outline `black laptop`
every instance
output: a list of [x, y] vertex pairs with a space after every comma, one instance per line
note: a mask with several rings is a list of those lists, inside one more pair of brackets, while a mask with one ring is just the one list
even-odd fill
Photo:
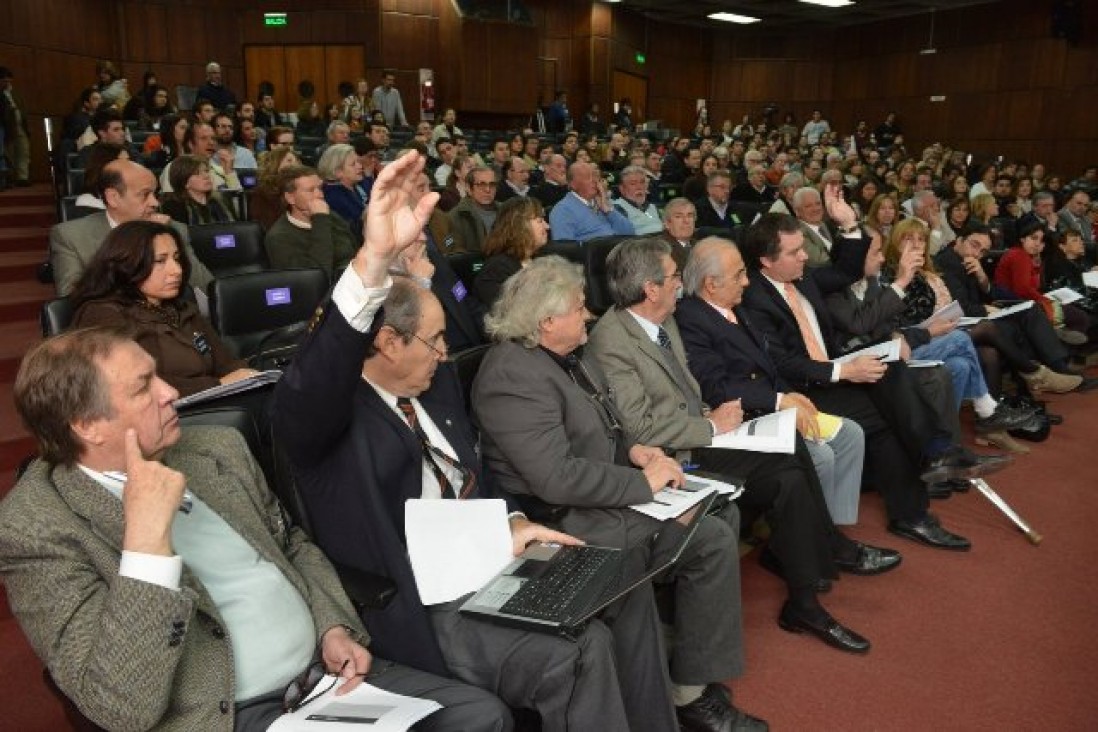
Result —
[[574, 638], [581, 632], [586, 623], [623, 596], [671, 567], [677, 560], [711, 506], [719, 497], [714, 492], [675, 519], [666, 521], [650, 541], [650, 560], [645, 573], [635, 577], [622, 576], [625, 550], [606, 547], [539, 544], [529, 548], [484, 587], [463, 604], [460, 612], [499, 624]]

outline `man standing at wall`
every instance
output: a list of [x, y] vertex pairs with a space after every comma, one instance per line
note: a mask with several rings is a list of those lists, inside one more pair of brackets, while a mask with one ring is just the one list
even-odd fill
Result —
[[383, 72], [382, 83], [373, 90], [372, 97], [375, 109], [381, 111], [389, 127], [399, 126], [404, 127], [408, 126], [399, 90], [395, 88], [395, 71], [387, 69]]

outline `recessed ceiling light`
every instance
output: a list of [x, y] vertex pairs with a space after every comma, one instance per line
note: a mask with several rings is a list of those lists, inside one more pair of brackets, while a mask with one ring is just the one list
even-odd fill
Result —
[[840, 7], [852, 5], [854, 4], [853, 0], [799, 0], [800, 2], [830, 7]]
[[723, 21], [741, 24], [748, 24], [760, 22], [760, 19], [754, 17], [725, 12], [716, 12], [708, 15], [708, 18]]

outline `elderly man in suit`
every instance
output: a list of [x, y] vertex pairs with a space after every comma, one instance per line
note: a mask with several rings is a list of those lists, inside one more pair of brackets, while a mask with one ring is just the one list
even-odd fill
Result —
[[[555, 256], [537, 258], [507, 281], [486, 327], [496, 343], [485, 357], [473, 386], [472, 407], [481, 433], [485, 460], [503, 489], [529, 511], [546, 515], [550, 524], [594, 544], [646, 552], [662, 523], [628, 507], [649, 502], [667, 485], [681, 486], [685, 480], [680, 465], [657, 447], [636, 443], [622, 430], [623, 417], [595, 360], [575, 353], [587, 340], [582, 269]], [[734, 708], [719, 682], [742, 673], [743, 658], [737, 542], [738, 511], [729, 503], [721, 517], [705, 517], [670, 575], [675, 607], [671, 644], [671, 677], [679, 722], [683, 730], [762, 730], [766, 724]]]
[[851, 525], [857, 522], [864, 454], [864, 434], [856, 422], [844, 419], [831, 435], [821, 434], [817, 409], [808, 398], [785, 385], [765, 349], [765, 345], [739, 305], [748, 282], [744, 263], [737, 247], [727, 240], [711, 236], [695, 246], [683, 277], [685, 296], [675, 308], [675, 319], [685, 347], [689, 369], [700, 386], [702, 399], [711, 404], [739, 399], [746, 416], [756, 416], [787, 408], [798, 408], [798, 427], [813, 461], [833, 522], [842, 525]]
[[[867, 478], [883, 494], [891, 532], [939, 549], [969, 550], [969, 540], [947, 531], [929, 511], [926, 482], [974, 477], [1002, 466], [996, 460], [979, 457], [952, 443], [951, 430], [927, 396], [917, 387], [903, 362], [888, 364], [866, 355], [845, 362], [833, 361], [828, 354], [839, 352], [818, 275], [832, 268], [805, 268], [804, 234], [796, 219], [780, 214], [767, 214], [747, 232], [742, 254], [755, 285], [747, 289], [743, 302], [753, 323], [758, 326], [781, 377], [824, 411], [857, 421], [866, 434]], [[831, 257], [854, 267], [863, 267], [866, 248], [853, 211], [842, 199], [837, 185], [826, 188], [829, 211], [844, 235], [831, 251]], [[846, 258], [844, 250], [856, 256]]]
[[53, 226], [50, 232], [50, 258], [58, 297], [68, 294], [110, 231], [119, 224], [138, 219], [155, 220], [175, 227], [182, 237], [191, 266], [191, 285], [203, 293], [214, 278], [207, 268], [198, 260], [190, 246], [186, 227], [172, 221], [166, 216], [157, 212], [156, 179], [150, 171], [139, 164], [128, 160], [116, 160], [105, 166], [99, 180], [99, 194], [106, 207], [105, 211]]
[[[181, 429], [173, 405], [179, 394], [156, 375], [154, 361], [135, 342], [109, 329], [76, 330], [40, 344], [26, 356], [14, 388], [18, 409], [38, 440], [41, 455], [0, 506], [0, 569], [15, 616], [58, 685], [94, 723], [109, 729], [204, 730], [265, 730], [287, 705], [300, 704], [313, 666], [344, 678], [347, 692], [363, 677], [389, 691], [434, 699], [446, 707], [422, 723], [429, 729], [509, 729], [509, 714], [495, 698], [479, 689], [373, 657], [364, 645], [370, 642], [327, 560], [299, 529], [288, 526], [241, 434], [223, 426]], [[382, 244], [373, 254], [384, 261], [390, 245]]]
[[686, 354], [673, 317], [682, 278], [666, 244], [657, 240], [635, 239], [620, 243], [609, 255], [606, 265], [610, 291], [616, 305], [603, 316], [590, 335], [588, 350], [604, 372], [622, 415], [625, 434], [630, 440], [659, 447], [683, 463], [695, 463], [704, 470], [745, 480], [745, 491], [738, 503], [773, 514], [773, 529], [762, 563], [785, 577], [789, 595], [778, 622], [787, 630], [806, 631], [845, 651], [866, 652], [870, 645], [865, 639], [836, 622], [818, 602], [817, 592], [828, 589], [836, 568], [859, 574], [877, 574], [895, 568], [901, 562], [897, 552], [863, 545], [845, 538], [832, 524], [809, 453], [800, 439], [794, 456], [709, 448], [715, 436], [739, 427], [744, 413], [739, 399], [724, 399], [708, 407], [702, 400], [699, 386], [688, 371]]
[[[410, 181], [423, 165], [411, 154], [385, 169], [371, 198], [365, 245], [335, 287], [331, 302], [275, 392], [275, 430], [290, 459], [320, 546], [340, 564], [386, 575], [397, 585], [398, 593], [389, 606], [364, 617], [380, 652], [412, 666], [454, 676], [495, 693], [515, 707], [535, 707], [545, 729], [661, 730], [673, 723], [659, 648], [659, 626], [650, 589], [631, 593], [613, 615], [613, 637], [604, 622], [594, 621], [577, 640], [495, 626], [459, 613], [464, 598], [427, 607], [421, 601], [408, 559], [404, 531], [406, 499], [475, 499], [493, 497], [491, 475], [482, 469], [456, 374], [448, 365], [443, 309], [430, 291], [406, 278], [389, 278], [395, 250], [415, 242], [438, 194], [419, 195]], [[513, 511], [509, 519], [516, 554], [532, 541], [576, 542]], [[390, 170], [398, 166], [407, 174], [400, 187], [389, 186]]]

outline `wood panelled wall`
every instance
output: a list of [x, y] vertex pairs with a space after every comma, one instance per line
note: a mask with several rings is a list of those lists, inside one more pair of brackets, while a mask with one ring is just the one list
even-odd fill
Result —
[[[613, 71], [622, 71], [648, 79], [647, 116], [681, 128], [693, 124], [695, 98], [708, 98], [711, 121], [757, 114], [771, 101], [801, 121], [819, 106], [837, 129], [847, 132], [860, 117], [874, 124], [890, 109], [898, 111], [912, 150], [938, 139], [975, 152], [1041, 159], [1072, 176], [1084, 162], [1098, 159], [1092, 112], [1098, 107], [1098, 10], [1085, 5], [1082, 41], [1076, 48], [1049, 36], [1051, 0], [1012, 0], [936, 14], [934, 55], [919, 55], [929, 36], [929, 15], [854, 28], [774, 37], [750, 28], [706, 29], [655, 23], [619, 6], [585, 0], [524, 0], [534, 19], [534, 27], [460, 20], [450, 0], [283, 0], [275, 5], [245, 0], [8, 0], [0, 3], [0, 64], [12, 67], [34, 124], [35, 149], [42, 149], [40, 116], [66, 114], [81, 88], [93, 82], [96, 58], [116, 60], [134, 87], [148, 67], [167, 85], [202, 83], [206, 60], [221, 61], [227, 82], [240, 96], [254, 97], [255, 90], [244, 88], [244, 46], [256, 44], [361, 44], [366, 62], [363, 72], [373, 84], [384, 67], [395, 67], [410, 116], [414, 117], [419, 67], [434, 68], [438, 106], [455, 106], [468, 125], [517, 124], [530, 113], [539, 94], [548, 103], [554, 88], [567, 89], [575, 116], [594, 100], [610, 115]], [[285, 28], [264, 28], [262, 12], [275, 6], [290, 15]], [[318, 96], [335, 98], [335, 89], [323, 89]], [[945, 95], [945, 102], [930, 102], [930, 95]], [[38, 176], [45, 171], [38, 153]]]

